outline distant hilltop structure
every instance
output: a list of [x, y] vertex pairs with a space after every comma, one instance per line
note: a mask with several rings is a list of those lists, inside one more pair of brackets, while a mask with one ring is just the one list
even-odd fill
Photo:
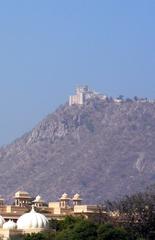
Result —
[[155, 100], [151, 100], [147, 98], [140, 98], [136, 96], [132, 99], [130, 98], [126, 98], [122, 95], [120, 95], [116, 98], [109, 97], [103, 94], [97, 92], [93, 90], [90, 90], [88, 86], [86, 84], [85, 86], [81, 86], [77, 87], [75, 91], [75, 95], [71, 96], [69, 96], [69, 106], [76, 105], [84, 105], [87, 99], [93, 99], [97, 98], [101, 100], [106, 101], [106, 100], [111, 101], [117, 104], [119, 104], [125, 102], [139, 102], [146, 103], [144, 102], [154, 103], [155, 101]]
[[97, 97], [103, 100], [104, 100], [108, 97], [95, 91], [90, 90], [88, 86], [87, 85], [85, 86], [80, 86], [76, 88], [75, 95], [69, 97], [69, 106], [76, 105], [83, 105], [87, 99], [91, 99]]

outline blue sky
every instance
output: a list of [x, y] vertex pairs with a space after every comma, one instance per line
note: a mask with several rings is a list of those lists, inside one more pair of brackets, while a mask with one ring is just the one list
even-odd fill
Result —
[[130, 97], [137, 95], [151, 98], [155, 98], [155, 9], [155, 0], [149, 0], [51, 0], [6, 0], [0, 2], [0, 113], [0, 145], [6, 144], [33, 128], [35, 124], [61, 104], [65, 102], [70, 94], [72, 94], [76, 85], [85, 84], [96, 90], [107, 94], [111, 96], [117, 96], [121, 94]]

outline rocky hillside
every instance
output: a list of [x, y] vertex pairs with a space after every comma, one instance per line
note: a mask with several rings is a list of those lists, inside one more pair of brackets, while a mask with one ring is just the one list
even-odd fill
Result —
[[106, 199], [114, 199], [124, 195], [143, 190], [147, 186], [155, 183], [155, 103], [132, 101], [126, 101], [119, 103], [110, 100], [102, 101], [96, 98], [92, 100], [88, 100], [85, 106], [69, 106], [66, 104], [60, 107], [53, 113], [48, 116], [36, 126], [33, 130], [11, 144], [5, 147], [0, 149], [0, 194], [9, 199], [10, 199], [16, 190], [25, 190], [35, 195], [40, 194], [47, 200], [56, 200], [64, 191], [72, 195], [77, 192], [81, 193], [83, 198], [89, 202], [102, 202]]

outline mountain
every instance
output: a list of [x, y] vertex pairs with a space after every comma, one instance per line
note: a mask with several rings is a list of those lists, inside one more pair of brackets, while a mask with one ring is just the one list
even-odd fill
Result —
[[49, 115], [42, 121], [30, 132], [26, 134], [9, 145], [0, 149], [0, 194], [9, 200], [17, 190], [24, 190], [29, 192], [33, 195], [41, 194], [47, 200], [57, 200], [64, 191], [72, 195], [77, 192], [81, 193], [83, 199], [90, 203], [101, 202], [107, 199], [116, 199], [126, 194], [131, 194], [135, 192], [144, 190], [146, 187], [155, 183], [155, 103], [147, 101], [136, 101], [126, 100], [118, 102], [108, 98], [105, 100], [96, 97], [87, 100], [83, 106], [75, 105], [71, 106], [67, 103], [61, 106], [53, 113]]

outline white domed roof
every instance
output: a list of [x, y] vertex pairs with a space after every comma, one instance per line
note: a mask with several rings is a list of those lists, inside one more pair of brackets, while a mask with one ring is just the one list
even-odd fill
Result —
[[64, 193], [61, 197], [60, 199], [63, 200], [69, 200], [71, 198], [69, 198], [67, 193]]
[[41, 196], [39, 195], [37, 196], [36, 196], [35, 200], [32, 202], [39, 202], [43, 203], [44, 202]]
[[37, 213], [34, 209], [34, 208], [33, 206], [31, 212], [23, 214], [18, 220], [17, 223], [17, 228], [20, 229], [26, 229], [43, 228], [47, 228], [48, 226], [48, 220], [43, 214]]
[[0, 215], [0, 228], [2, 228], [4, 223], [5, 223], [5, 222], [4, 218]]
[[25, 198], [31, 198], [28, 192], [23, 191], [19, 191], [15, 193], [15, 198], [20, 198], [18, 197]]
[[73, 200], [82, 200], [79, 194], [77, 193], [76, 193], [73, 198]]
[[16, 229], [16, 223], [11, 220], [8, 221], [3, 224], [3, 229], [9, 229], [7, 230]]

